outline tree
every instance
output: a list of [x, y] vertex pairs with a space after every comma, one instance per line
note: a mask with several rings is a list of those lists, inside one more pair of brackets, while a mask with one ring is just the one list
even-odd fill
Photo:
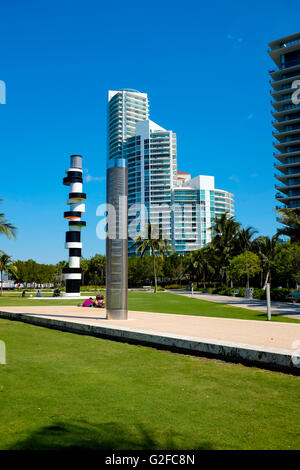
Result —
[[[152, 257], [145, 254], [142, 258], [140, 257], [132, 256], [128, 258], [128, 285], [131, 287], [140, 287], [146, 285], [150, 283], [153, 276], [153, 266]], [[157, 259], [156, 262], [156, 271], [159, 276], [160, 266], [157, 266]]]
[[2, 252], [0, 256], [0, 263], [1, 283], [1, 290], [0, 294], [2, 297], [3, 289], [3, 273], [8, 274], [12, 274], [10, 273], [16, 274], [17, 269], [13, 262], [12, 258], [8, 255]]
[[17, 282], [23, 283], [27, 286], [28, 283], [35, 284], [33, 283], [41, 284], [50, 283], [54, 283], [57, 279], [58, 273], [61, 274], [61, 269], [58, 269], [58, 266], [52, 265], [42, 264], [36, 263], [34, 260], [30, 259], [26, 261], [17, 260], [14, 264], [16, 267], [16, 272], [12, 272], [12, 278]]
[[245, 251], [245, 252], [238, 255], [233, 258], [230, 263], [229, 268], [230, 275], [234, 278], [239, 279], [245, 275], [246, 277], [246, 287], [249, 287], [249, 279], [254, 276], [261, 271], [260, 260], [256, 254], [249, 251]]
[[195, 267], [198, 275], [198, 279], [201, 280], [204, 284], [204, 289], [206, 286], [206, 281], [207, 279], [210, 275], [214, 274], [215, 270], [213, 264], [214, 264], [212, 258], [212, 251], [209, 245], [207, 245], [201, 249], [194, 252], [194, 260], [195, 258], [194, 265]]
[[251, 250], [253, 241], [252, 242], [253, 236], [258, 232], [252, 227], [250, 226], [246, 228], [238, 228], [237, 233], [237, 245], [236, 247], [238, 251], [242, 252], [249, 251]]
[[181, 280], [182, 275], [184, 270], [184, 257], [175, 252], [164, 258], [164, 260], [162, 268], [164, 280], [165, 283], [169, 283], [169, 284], [175, 281]]
[[157, 291], [157, 284], [156, 261], [155, 259], [157, 254], [163, 256], [169, 253], [173, 250], [172, 246], [169, 244], [168, 240], [159, 238], [152, 224], [147, 224], [145, 236], [140, 236], [135, 239], [132, 246], [135, 247], [136, 245], [136, 254], [140, 253], [142, 258], [146, 252], [150, 250], [150, 255], [152, 256], [153, 268], [154, 281], [155, 285], [154, 292], [155, 294]]
[[283, 208], [281, 209], [277, 209], [277, 211], [281, 216], [281, 220], [280, 218], [281, 223], [286, 226], [284, 228], [278, 229], [277, 234], [280, 235], [284, 235], [290, 237], [291, 242], [300, 242], [300, 215], [298, 210], [294, 209]]
[[300, 282], [300, 244], [296, 243], [292, 243], [289, 241], [286, 243], [278, 243], [276, 248], [276, 252], [274, 258], [274, 269], [277, 279], [281, 282], [289, 284], [289, 281], [294, 284], [295, 284], [297, 289]]
[[[278, 234], [277, 234], [271, 237], [265, 236], [260, 236], [255, 239], [252, 243], [252, 248], [254, 252], [258, 255], [261, 261], [262, 273], [265, 278], [265, 283], [268, 278], [271, 284], [271, 268], [275, 258], [277, 243], [278, 245]], [[261, 286], [262, 288], [262, 281]]]
[[82, 274], [82, 285], [86, 285], [86, 275], [89, 270], [89, 260], [85, 259], [81, 259], [80, 265]]
[[211, 229], [213, 234], [213, 238], [211, 243], [215, 251], [215, 255], [219, 260], [219, 268], [221, 283], [223, 283], [224, 275], [226, 280], [226, 285], [228, 285], [228, 268], [231, 260], [236, 253], [236, 248], [238, 236], [238, 231], [240, 227], [240, 224], [234, 220], [234, 217], [230, 217], [228, 214], [224, 213], [220, 217], [215, 219], [214, 225]]
[[[0, 234], [4, 234], [7, 238], [13, 239], [16, 238], [16, 227], [10, 223], [5, 219], [5, 215], [2, 213], [0, 213]], [[2, 202], [2, 199], [0, 199], [0, 202]]]
[[89, 282], [95, 285], [99, 282], [102, 286], [105, 282], [106, 260], [105, 256], [100, 254], [96, 254], [96, 255], [89, 259], [88, 262], [88, 270]]
[[55, 283], [61, 286], [62, 285], [64, 281], [64, 277], [62, 272], [63, 268], [69, 267], [68, 266], [68, 262], [64, 260], [61, 260], [63, 261], [59, 261], [56, 265], [55, 276]]
[[185, 254], [184, 259], [184, 275], [186, 275], [189, 281], [192, 282], [197, 279], [197, 265], [195, 260], [195, 256], [194, 252], [189, 252]]

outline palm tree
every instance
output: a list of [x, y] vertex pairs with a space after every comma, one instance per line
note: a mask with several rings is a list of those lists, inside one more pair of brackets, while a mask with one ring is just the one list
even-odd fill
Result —
[[298, 210], [294, 209], [283, 208], [281, 209], [277, 209], [277, 211], [281, 216], [280, 222], [286, 226], [277, 230], [277, 235], [283, 235], [287, 236], [291, 238], [291, 242], [300, 242], [300, 215]]
[[3, 289], [3, 273], [7, 274], [11, 273], [16, 275], [17, 268], [16, 267], [13, 262], [12, 258], [8, 255], [2, 252], [0, 256], [0, 263], [1, 283], [1, 289], [0, 294], [2, 297]]
[[146, 226], [146, 231], [144, 236], [140, 236], [135, 239], [132, 247], [136, 246], [136, 254], [140, 253], [141, 257], [149, 250], [152, 257], [153, 263], [153, 268], [154, 280], [155, 284], [154, 293], [158, 292], [157, 291], [157, 282], [156, 265], [155, 258], [157, 253], [162, 256], [169, 253], [173, 251], [173, 249], [168, 240], [160, 238], [159, 237], [151, 223]]
[[[5, 215], [2, 213], [0, 213], [0, 234], [4, 234], [7, 238], [14, 239], [16, 236], [16, 227], [11, 224], [5, 219]], [[2, 202], [2, 199], [0, 199], [0, 202]]]
[[215, 250], [215, 255], [220, 261], [220, 274], [221, 282], [223, 283], [224, 274], [225, 275], [226, 281], [226, 287], [228, 284], [228, 273], [227, 273], [230, 261], [236, 253], [236, 247], [240, 225], [239, 223], [234, 220], [234, 217], [230, 217], [228, 213], [223, 213], [220, 217], [215, 219], [214, 227], [211, 227], [213, 234], [212, 244]]
[[[275, 257], [279, 234], [278, 233], [271, 237], [265, 236], [260, 236], [255, 239], [252, 243], [252, 248], [255, 253], [260, 257], [261, 261], [262, 268], [262, 272], [265, 276], [265, 283], [269, 277], [270, 282], [271, 280], [271, 264]], [[262, 279], [261, 281], [261, 287], [262, 285]]]
[[212, 261], [212, 255], [211, 257], [212, 251], [209, 245], [207, 245], [201, 249], [194, 252], [195, 259], [194, 264], [196, 268], [199, 275], [202, 274], [202, 280], [204, 284], [204, 288], [206, 288], [206, 281], [208, 276], [213, 274], [215, 271]]
[[190, 283], [194, 281], [196, 279], [198, 270], [196, 261], [195, 256], [195, 252], [189, 252], [184, 256], [183, 263], [183, 268], [184, 266], [183, 275], [186, 276], [187, 274]]
[[89, 260], [82, 258], [81, 257], [80, 265], [82, 272], [82, 280], [81, 284], [84, 285], [85, 285], [86, 278], [86, 274], [89, 270]]
[[94, 274], [94, 284], [97, 273], [99, 276], [100, 283], [101, 285], [104, 283], [106, 262], [105, 257], [105, 256], [98, 254], [96, 254], [89, 260], [88, 269], [89, 272]]
[[253, 241], [252, 242], [253, 237], [257, 232], [258, 234], [257, 230], [250, 226], [246, 228], [238, 228], [237, 241], [237, 248], [239, 252], [238, 254], [251, 250], [252, 245]]

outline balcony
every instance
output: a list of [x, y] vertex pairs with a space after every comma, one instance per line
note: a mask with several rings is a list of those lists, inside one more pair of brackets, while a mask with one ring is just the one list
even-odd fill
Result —
[[296, 39], [285, 42], [278, 45], [275, 44], [274, 47], [269, 48], [268, 51], [269, 53], [274, 52], [278, 50], [284, 49], [297, 44], [300, 44], [300, 38], [298, 39]]
[[[296, 80], [300, 79], [300, 70], [297, 70], [291, 74], [288, 75], [292, 75], [291, 76], [277, 80], [278, 81], [269, 80], [269, 82], [274, 90], [273, 93], [278, 93], [286, 87], [291, 87], [293, 81]], [[270, 92], [272, 95], [272, 90]]]
[[[284, 204], [286, 204], [291, 201], [295, 200], [300, 200], [300, 195], [294, 196], [285, 196], [281, 195], [278, 193], [276, 193], [276, 199], [278, 199], [278, 201]], [[299, 202], [299, 206], [297, 207], [300, 207], [300, 201]]]
[[[300, 189], [300, 182], [297, 184], [282, 186], [274, 185], [276, 190], [277, 190], [284, 194], [285, 194], [289, 193], [287, 192], [293, 189]], [[294, 197], [294, 194], [293, 196], [290, 197]]]
[[[274, 172], [274, 177], [280, 181], [283, 182], [288, 179], [291, 178], [300, 178], [300, 173], [284, 174], [275, 174]], [[300, 185], [300, 181], [299, 179], [299, 183]]]
[[296, 64], [288, 67], [286, 69], [285, 66], [280, 66], [279, 65], [278, 70], [273, 70], [269, 71], [269, 72], [271, 76], [274, 81], [280, 81], [277, 79], [280, 79], [281, 75], [286, 72], [286, 73], [290, 73], [297, 72], [299, 69], [300, 71], [300, 64]]
[[[277, 150], [282, 151], [285, 149], [288, 150], [284, 153], [293, 153], [297, 151], [300, 151], [300, 137], [296, 138], [298, 139], [281, 142], [276, 142], [274, 141], [272, 142], [274, 146]], [[293, 147], [295, 146], [296, 148]]]

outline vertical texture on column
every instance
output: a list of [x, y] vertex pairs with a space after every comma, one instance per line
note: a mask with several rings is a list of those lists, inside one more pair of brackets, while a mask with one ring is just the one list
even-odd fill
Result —
[[106, 296], [106, 305], [108, 318], [113, 319], [122, 319], [126, 320], [128, 315], [128, 235], [127, 210], [128, 182], [128, 171], [126, 167], [114, 167], [107, 170], [107, 193], [108, 215], [108, 231], [106, 241], [106, 277], [107, 281]]

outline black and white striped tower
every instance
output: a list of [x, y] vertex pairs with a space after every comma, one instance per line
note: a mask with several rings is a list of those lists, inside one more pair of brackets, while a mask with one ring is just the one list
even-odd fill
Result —
[[71, 161], [70, 168], [66, 171], [67, 175], [63, 180], [63, 184], [70, 187], [69, 199], [67, 203], [70, 207], [70, 211], [64, 212], [64, 218], [69, 220], [69, 231], [66, 232], [66, 242], [65, 246], [69, 251], [69, 266], [63, 269], [64, 279], [65, 277], [66, 292], [62, 295], [70, 297], [80, 297], [81, 273], [80, 262], [82, 249], [81, 234], [81, 228], [87, 224], [81, 220], [81, 216], [85, 211], [85, 206], [86, 194], [82, 192], [82, 185], [83, 181], [82, 174], [82, 156], [78, 155], [71, 155]]

